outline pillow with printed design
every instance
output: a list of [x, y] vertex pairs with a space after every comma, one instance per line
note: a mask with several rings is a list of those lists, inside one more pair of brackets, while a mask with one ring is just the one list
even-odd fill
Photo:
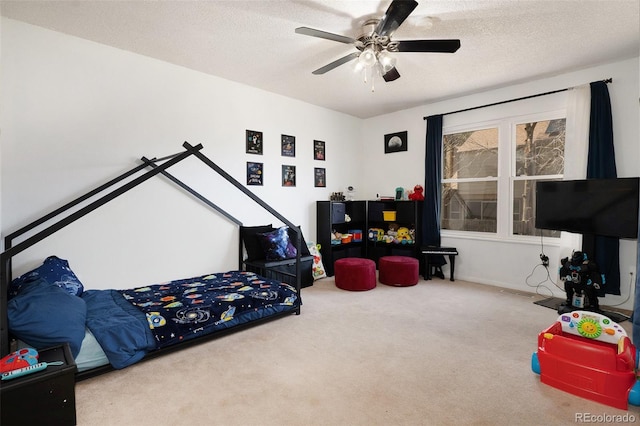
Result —
[[297, 254], [297, 250], [290, 242], [288, 231], [289, 227], [285, 226], [277, 229], [271, 232], [265, 233], [258, 233], [257, 236], [263, 248], [266, 260], [271, 261], [276, 261], [295, 258]]
[[8, 297], [11, 298], [19, 294], [25, 284], [41, 279], [52, 285], [59, 287], [74, 296], [80, 296], [84, 290], [84, 286], [71, 269], [67, 260], [59, 258], [56, 256], [50, 256], [46, 258], [41, 266], [26, 273], [15, 279], [10, 283], [8, 291]]

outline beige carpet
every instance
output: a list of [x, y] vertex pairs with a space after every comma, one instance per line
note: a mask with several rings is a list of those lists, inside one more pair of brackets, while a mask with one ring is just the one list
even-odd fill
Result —
[[[118, 371], [76, 384], [78, 425], [476, 425], [574, 425], [577, 416], [623, 415], [627, 412], [586, 400], [557, 390], [541, 383], [530, 367], [531, 353], [536, 350], [537, 334], [557, 319], [554, 311], [531, 303], [543, 297], [465, 282], [442, 280], [420, 281], [417, 286], [400, 288], [381, 285], [367, 292], [349, 292], [335, 288], [333, 279], [326, 278], [303, 290], [302, 315], [287, 317]], [[640, 422], [640, 409], [632, 406], [628, 412]], [[627, 320], [623, 325], [630, 334], [631, 325]]]

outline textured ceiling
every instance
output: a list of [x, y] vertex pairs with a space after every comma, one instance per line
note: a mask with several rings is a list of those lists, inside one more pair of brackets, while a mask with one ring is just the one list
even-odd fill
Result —
[[617, 60], [638, 57], [640, 50], [640, 0], [596, 0], [422, 1], [394, 35], [393, 40], [454, 38], [461, 39], [461, 48], [454, 54], [430, 53], [397, 53], [397, 66], [402, 78], [390, 83], [376, 79], [374, 92], [353, 69], [353, 61], [320, 76], [312, 75], [312, 71], [354, 51], [354, 46], [293, 33], [296, 27], [305, 26], [355, 38], [359, 36], [361, 23], [367, 18], [383, 16], [391, 0], [345, 1], [295, 0], [231, 1], [4, 1], [0, 3], [3, 16], [141, 54], [362, 118], [370, 117], [458, 96], [510, 85]]

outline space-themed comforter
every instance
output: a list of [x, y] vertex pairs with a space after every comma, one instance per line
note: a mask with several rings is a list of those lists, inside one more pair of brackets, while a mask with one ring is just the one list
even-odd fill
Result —
[[287, 284], [264, 278], [252, 272], [232, 271], [226, 273], [212, 274], [126, 290], [86, 291], [83, 297], [88, 305], [87, 326], [100, 344], [114, 368], [122, 368], [139, 360], [149, 351], [158, 349], [239, 324], [244, 323], [296, 308], [299, 302], [295, 288]]

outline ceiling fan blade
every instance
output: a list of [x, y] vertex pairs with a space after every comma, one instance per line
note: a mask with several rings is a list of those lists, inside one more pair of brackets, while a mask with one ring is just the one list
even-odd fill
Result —
[[352, 38], [323, 31], [306, 27], [300, 27], [295, 29], [295, 33], [311, 36], [325, 39], [339, 42], [347, 44], [353, 44], [356, 40]]
[[428, 52], [451, 53], [457, 52], [461, 45], [460, 40], [456, 39], [442, 39], [440, 40], [420, 40], [398, 41], [397, 50], [399, 52]]
[[356, 58], [359, 56], [360, 52], [354, 52], [349, 54], [318, 69], [311, 73], [315, 75], [320, 75], [325, 73]]
[[390, 82], [395, 80], [399, 78], [400, 74], [399, 73], [395, 67], [392, 68], [392, 69], [387, 72], [383, 75], [383, 80], [384, 78], [385, 82]]
[[393, 0], [386, 12], [383, 18], [379, 22], [375, 32], [380, 36], [386, 36], [390, 37], [407, 18], [418, 5], [417, 1], [411, 0]]

